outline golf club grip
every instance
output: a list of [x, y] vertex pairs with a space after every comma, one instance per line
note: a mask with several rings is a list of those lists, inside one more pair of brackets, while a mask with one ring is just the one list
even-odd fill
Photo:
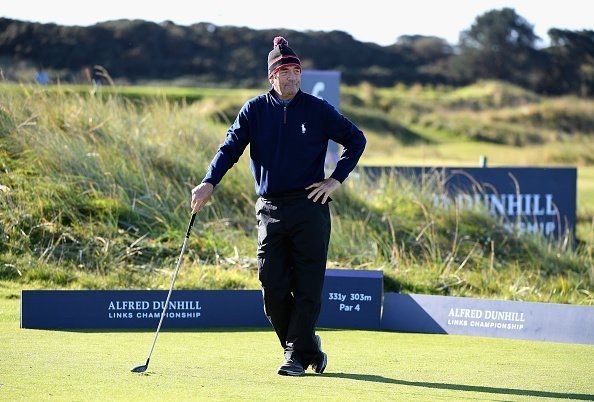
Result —
[[193, 213], [190, 220], [186, 234], [185, 238], [189, 238], [191, 230], [195, 220], [196, 214], [197, 213]]

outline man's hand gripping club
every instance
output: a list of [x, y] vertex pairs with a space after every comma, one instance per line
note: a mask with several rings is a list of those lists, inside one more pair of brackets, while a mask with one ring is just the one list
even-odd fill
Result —
[[192, 212], [196, 213], [201, 210], [204, 205], [205, 205], [212, 195], [214, 186], [211, 183], [205, 182], [200, 184], [193, 189], [191, 193], [192, 194], [191, 203]]

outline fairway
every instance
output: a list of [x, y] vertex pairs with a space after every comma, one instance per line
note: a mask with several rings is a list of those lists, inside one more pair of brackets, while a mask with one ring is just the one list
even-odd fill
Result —
[[269, 329], [236, 329], [181, 331], [162, 331], [146, 374], [129, 373], [130, 367], [144, 363], [155, 332], [55, 331], [19, 329], [19, 300], [0, 299], [0, 400], [199, 400], [364, 400], [548, 400], [561, 399], [594, 400], [594, 346], [452, 336], [342, 330], [320, 330], [324, 348], [329, 356], [328, 368], [322, 376], [308, 372], [304, 378], [280, 377], [275, 371], [282, 358], [276, 335]]

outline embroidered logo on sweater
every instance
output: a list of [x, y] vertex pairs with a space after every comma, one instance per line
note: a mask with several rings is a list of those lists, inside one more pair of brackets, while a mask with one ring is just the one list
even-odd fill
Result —
[[301, 126], [302, 135], [303, 134], [307, 133], [306, 132], [306, 128], [304, 122]]

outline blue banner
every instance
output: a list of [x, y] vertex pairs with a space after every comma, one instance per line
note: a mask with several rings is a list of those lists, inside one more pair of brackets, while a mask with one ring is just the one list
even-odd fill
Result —
[[366, 166], [361, 168], [372, 179], [385, 175], [399, 175], [413, 180], [422, 186], [430, 186], [433, 191], [433, 203], [435, 207], [445, 207], [454, 204], [463, 209], [471, 209], [478, 206], [486, 208], [491, 214], [504, 218], [504, 224], [508, 229], [523, 232], [539, 232], [548, 237], [560, 238], [569, 233], [574, 234], [576, 219], [577, 168], [502, 167], [486, 168], [449, 167], [443, 168], [415, 167], [380, 167]]
[[[159, 322], [168, 291], [124, 290], [109, 291], [47, 290], [23, 290], [21, 294], [21, 327], [40, 329], [76, 329], [155, 328]], [[261, 290], [174, 290], [163, 323], [163, 328], [189, 328], [243, 326], [270, 326], [264, 314]], [[322, 307], [318, 326], [336, 328], [379, 329], [383, 275], [381, 271], [363, 271], [328, 269], [323, 290]]]
[[340, 110], [340, 81], [341, 79], [339, 71], [303, 70], [301, 77], [301, 90], [319, 98], [324, 99], [338, 110]]
[[556, 304], [496, 300], [429, 295], [385, 293], [384, 298], [383, 313], [380, 327], [384, 330], [438, 334], [452, 334], [558, 342], [594, 344], [594, 307]]
[[[594, 344], [594, 307], [468, 298], [458, 297], [387, 293], [381, 294], [382, 273], [378, 271], [360, 271], [330, 270], [324, 290], [322, 310], [318, 326], [328, 328], [346, 328], [442, 334], [451, 334], [545, 341]], [[167, 291], [124, 290], [120, 291], [58, 291], [36, 290], [22, 292], [21, 305], [21, 327], [36, 329], [97, 329], [156, 328], [167, 296]], [[162, 328], [253, 327], [271, 327], [263, 313], [261, 292], [257, 290], [174, 290]]]
[[328, 269], [326, 273], [325, 282], [322, 297], [322, 309], [319, 320], [319, 327], [336, 328], [367, 329], [379, 329], [383, 289], [383, 271], [366, 271], [350, 270]]
[[[109, 291], [93, 290], [37, 290], [21, 292], [21, 327], [41, 329], [120, 328], [156, 328], [162, 312], [168, 291], [122, 290]], [[163, 323], [163, 328], [187, 328], [241, 326], [264, 326], [269, 325], [263, 312], [261, 291], [255, 290], [174, 290]]]
[[[340, 111], [340, 83], [341, 77], [339, 71], [307, 70], [303, 70], [301, 77], [301, 90], [312, 95], [325, 100]], [[325, 164], [329, 170], [332, 170], [339, 158], [339, 145], [331, 139], [328, 143], [328, 147]]]

